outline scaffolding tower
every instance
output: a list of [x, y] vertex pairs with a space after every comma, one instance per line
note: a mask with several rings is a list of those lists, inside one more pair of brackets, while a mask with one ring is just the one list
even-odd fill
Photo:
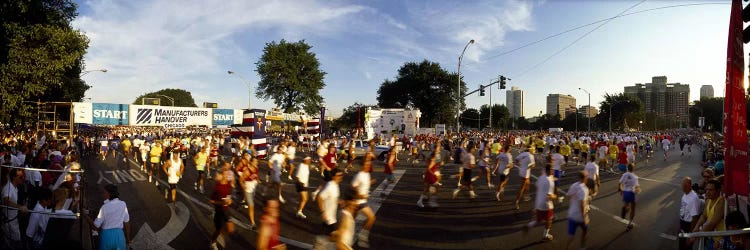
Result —
[[[37, 131], [41, 131], [47, 134], [51, 134], [55, 138], [70, 140], [72, 140], [74, 128], [73, 113], [73, 102], [45, 102], [37, 101]], [[69, 112], [65, 115], [65, 111]]]

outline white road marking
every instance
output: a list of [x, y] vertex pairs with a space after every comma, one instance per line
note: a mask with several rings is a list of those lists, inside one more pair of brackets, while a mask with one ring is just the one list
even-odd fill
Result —
[[[377, 212], [381, 206], [385, 198], [390, 194], [401, 178], [405, 174], [406, 170], [400, 169], [402, 170], [394, 170], [394, 179], [393, 183], [389, 183], [389, 182], [386, 178], [380, 183], [376, 189], [372, 191], [369, 197], [368, 202], [368, 206], [372, 209], [373, 214], [377, 214]], [[356, 244], [358, 237], [357, 237], [362, 229], [366, 220], [366, 216], [362, 214], [358, 214], [355, 220], [355, 232], [354, 244]]]
[[[208, 204], [203, 202], [196, 198], [191, 196], [178, 188], [177, 192], [185, 198], [189, 199], [194, 203], [213, 213], [214, 210], [213, 207]], [[279, 240], [285, 243], [299, 248], [308, 249], [312, 249], [313, 245], [301, 242], [291, 239], [280, 236]], [[237, 219], [233, 217], [229, 219], [237, 225], [245, 229], [250, 230], [250, 225], [242, 222]], [[217, 239], [217, 243], [223, 247], [227, 246], [226, 245], [225, 240], [222, 235]], [[136, 167], [140, 167], [137, 163], [130, 159], [127, 160]], [[157, 181], [166, 186], [168, 185], [164, 180], [154, 179]], [[187, 208], [184, 209], [187, 210]]]

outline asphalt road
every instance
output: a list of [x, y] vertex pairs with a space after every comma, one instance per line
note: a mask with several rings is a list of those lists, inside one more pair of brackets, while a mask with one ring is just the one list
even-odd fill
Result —
[[[513, 199], [519, 188], [516, 170], [512, 171], [504, 202], [496, 202], [493, 191], [488, 190], [484, 178], [477, 181], [476, 190], [478, 197], [472, 200], [464, 190], [456, 200], [450, 198], [457, 179], [449, 177], [457, 173], [455, 166], [449, 164], [442, 169], [444, 185], [439, 193], [440, 208], [417, 208], [416, 203], [422, 188], [421, 175], [424, 167], [423, 163], [412, 166], [403, 159], [397, 164], [399, 182], [389, 187], [379, 185], [384, 178], [382, 163], [376, 162], [372, 175], [377, 182], [372, 188], [370, 204], [377, 212], [377, 220], [370, 236], [370, 249], [563, 249], [568, 238], [566, 231], [568, 202], [555, 203], [555, 221], [551, 232], [556, 238], [550, 242], [541, 242], [542, 228], [532, 229], [526, 236], [521, 230], [522, 226], [532, 219], [531, 202], [522, 202], [520, 210], [515, 210]], [[86, 171], [86, 189], [89, 207], [96, 209], [101, 206], [103, 198], [100, 189], [107, 181], [119, 184], [122, 200], [127, 202], [130, 214], [133, 238], [142, 230], [142, 236], [134, 239], [134, 245], [157, 249], [209, 249], [209, 236], [213, 231], [212, 208], [206, 204], [212, 181], [206, 184], [206, 194], [201, 194], [192, 186], [198, 174], [189, 159], [183, 179], [178, 184], [179, 193], [177, 210], [164, 200], [164, 185], [156, 186], [148, 181], [132, 161], [125, 165], [119, 157], [115, 160], [111, 153], [107, 160], [87, 159], [83, 162]], [[638, 162], [635, 172], [640, 178], [641, 192], [637, 197], [635, 228], [625, 233], [625, 224], [618, 217], [622, 201], [616, 191], [619, 175], [602, 173], [601, 191], [592, 203], [591, 223], [587, 244], [589, 249], [674, 249], [677, 245], [679, 201], [682, 194], [679, 187], [682, 176], [700, 177], [700, 161], [697, 151], [690, 157], [680, 157], [678, 151], [673, 151], [669, 161], [662, 161], [661, 151], [657, 151], [649, 162]], [[308, 219], [295, 218], [299, 198], [293, 186], [284, 173], [283, 195], [287, 202], [281, 206], [281, 236], [291, 249], [309, 249], [321, 233], [320, 213], [315, 203], [309, 202], [304, 211]], [[229, 213], [235, 218], [237, 233], [219, 241], [222, 249], [255, 249], [257, 232], [250, 230], [246, 209], [236, 199]], [[560, 189], [566, 190], [575, 180], [572, 173], [583, 168], [571, 165], [567, 170], [569, 174], [561, 179]], [[260, 196], [256, 195], [256, 221], [260, 221], [262, 207]], [[311, 174], [311, 190], [323, 181], [319, 175]], [[353, 174], [348, 174], [341, 187], [347, 188]], [[541, 171], [536, 167], [531, 174], [538, 176]], [[572, 248], [579, 248], [579, 241], [577, 237]], [[153, 233], [144, 228], [147, 223]], [[113, 173], [119, 174], [119, 179], [114, 177]], [[532, 179], [532, 199], [534, 192]], [[492, 178], [496, 185], [497, 177]]]

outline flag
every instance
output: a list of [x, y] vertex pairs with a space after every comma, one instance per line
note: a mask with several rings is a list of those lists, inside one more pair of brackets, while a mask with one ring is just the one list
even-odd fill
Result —
[[748, 162], [748, 145], [745, 98], [743, 84], [744, 64], [743, 41], [742, 36], [743, 24], [741, 15], [742, 9], [741, 0], [733, 0], [732, 2], [728, 37], [725, 100], [724, 105], [724, 142], [725, 174], [724, 178], [725, 182], [725, 195], [730, 196], [734, 194], [747, 197], [750, 192], [750, 165]]

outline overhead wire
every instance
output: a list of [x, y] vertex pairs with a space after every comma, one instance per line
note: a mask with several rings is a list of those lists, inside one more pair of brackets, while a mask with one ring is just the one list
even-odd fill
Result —
[[[710, 3], [698, 3], [686, 4], [672, 5], [653, 8], [637, 11], [625, 14], [618, 15], [611, 17], [599, 20], [586, 24], [582, 25], [551, 35], [545, 37], [509, 50], [501, 52], [497, 54], [483, 58], [484, 60], [488, 60], [503, 56], [547, 40], [565, 34], [599, 23], [608, 21], [619, 18], [641, 13], [664, 9], [682, 7], [690, 6], [711, 5], [717, 5], [719, 4], [726, 5], [730, 3], [720, 3], [712, 2]], [[466, 63], [466, 65], [476, 64], [474, 63]]]
[[600, 23], [599, 25], [580, 36], [567, 45], [558, 50], [540, 62], [534, 65], [521, 73], [517, 75], [511, 76], [514, 78], [518, 78], [535, 69], [561, 53], [571, 47], [578, 42], [592, 33], [605, 25], [615, 18], [620, 17], [624, 14], [646, 1], [647, 0], [641, 0], [641, 1], [633, 5], [619, 13], [615, 16]]

